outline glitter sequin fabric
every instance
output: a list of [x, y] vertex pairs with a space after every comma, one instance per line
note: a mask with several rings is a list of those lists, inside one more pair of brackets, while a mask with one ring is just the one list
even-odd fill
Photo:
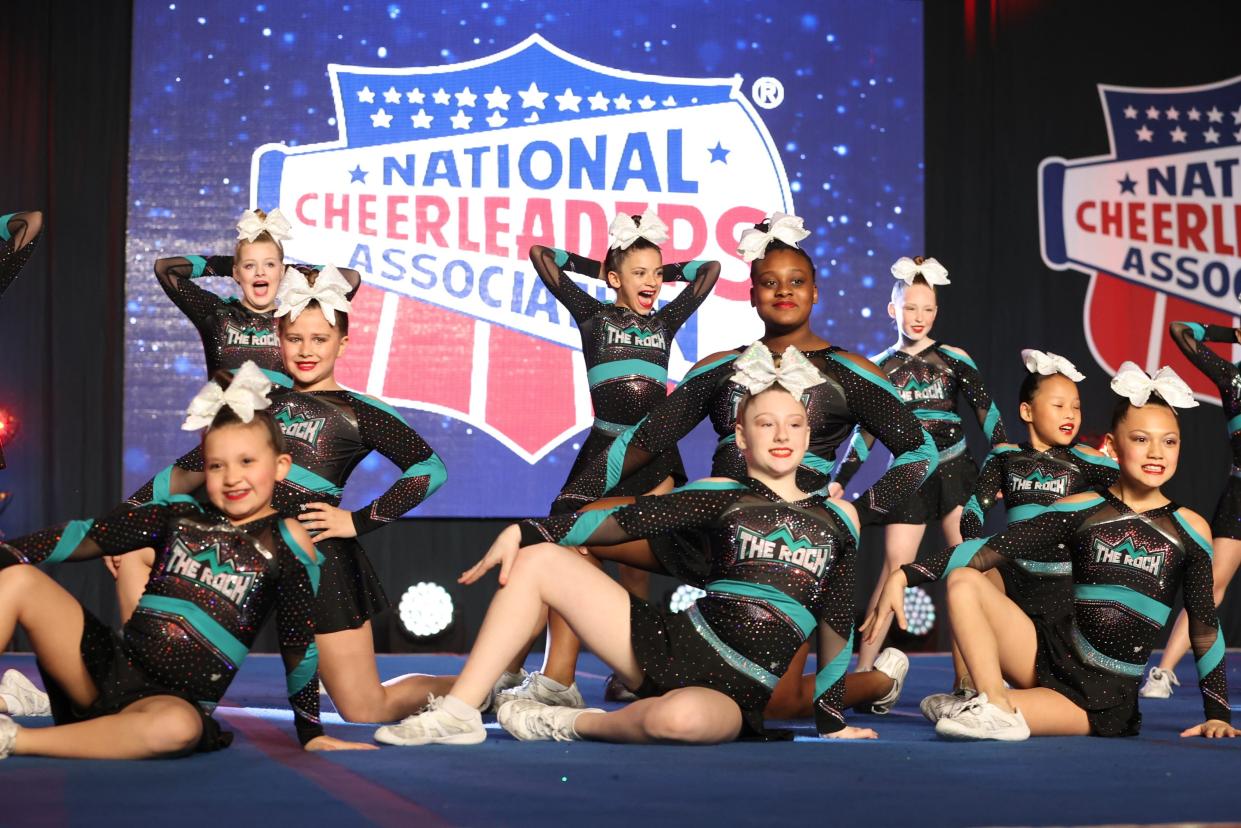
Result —
[[734, 698], [751, 723], [758, 721], [775, 684], [803, 642], [817, 632], [820, 672], [816, 687], [816, 723], [821, 734], [842, 728], [843, 675], [851, 652], [856, 530], [835, 506], [817, 496], [793, 503], [783, 501], [763, 484], [747, 478], [744, 483], [715, 480], [698, 481], [662, 497], [640, 497], [632, 506], [525, 521], [521, 524], [523, 545], [547, 541], [567, 544], [613, 544], [675, 531], [703, 532], [710, 542], [711, 568], [705, 595], [684, 615], [666, 616], [635, 600], [631, 619], [634, 650], [649, 679], [662, 691], [690, 685], [711, 687]]
[[297, 544], [280, 516], [274, 515], [234, 527], [214, 508], [181, 503], [155, 504], [118, 511], [96, 521], [79, 521], [0, 543], [0, 562], [34, 564], [47, 561], [84, 560], [153, 546], [157, 554], [146, 589], [134, 613], [122, 630], [122, 654], [149, 680], [153, 694], [164, 688], [209, 709], [221, 700], [267, 617], [275, 610], [279, 638], [297, 730], [303, 744], [320, 734], [317, 657], [313, 644], [312, 606], [319, 579], [317, 558]]
[[1090, 495], [1065, 500], [989, 539], [977, 539], [925, 556], [902, 568], [911, 585], [942, 577], [961, 565], [986, 570], [1009, 558], [1045, 563], [1070, 562], [1074, 592], [1073, 611], [1051, 622], [1037, 622], [1039, 652], [1036, 667], [1040, 685], [1057, 690], [1087, 711], [1095, 735], [1126, 735], [1137, 732], [1140, 720], [1136, 702], [1137, 682], [1169, 616], [1176, 596], [1181, 591], [1189, 619], [1190, 637], [1197, 663], [1206, 718], [1230, 721], [1222, 641], [1213, 598], [1210, 544], [1192, 528], [1173, 503], [1138, 514], [1103, 488]]
[[[588, 461], [606, 452], [619, 433], [638, 422], [667, 396], [667, 367], [673, 340], [678, 330], [707, 298], [719, 277], [720, 265], [715, 260], [665, 265], [665, 282], [671, 274], [678, 274], [690, 283], [674, 300], [647, 316], [591, 296], [574, 282], [569, 274], [599, 278], [602, 267], [599, 262], [560, 250], [537, 248], [531, 251], [531, 259], [545, 286], [569, 312], [579, 327], [595, 422], [551, 510], [553, 514], [573, 511], [600, 498], [604, 492], [604, 476]], [[645, 494], [671, 475], [678, 484], [686, 480], [675, 446], [661, 453], [638, 474], [612, 494], [619, 496]]]
[[[0, 295], [1, 297], [30, 258], [39, 240], [42, 236], [42, 226], [37, 234], [19, 249], [13, 246], [13, 234], [6, 221], [5, 227], [0, 228], [0, 235], [3, 239], [3, 245], [0, 245]], [[6, 465], [2, 446], [0, 446], [0, 469], [4, 469]]]

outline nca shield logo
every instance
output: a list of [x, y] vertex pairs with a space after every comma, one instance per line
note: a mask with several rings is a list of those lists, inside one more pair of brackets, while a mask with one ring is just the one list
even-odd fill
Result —
[[[612, 215], [653, 209], [671, 226], [672, 238], [663, 248], [665, 262], [707, 257], [727, 262], [715, 292], [673, 342], [669, 375], [679, 379], [700, 356], [756, 338], [762, 329], [748, 304], [748, 270], [732, 260], [739, 233], [770, 210], [793, 210], [787, 175], [767, 128], [741, 91], [742, 79], [669, 78], [616, 71], [575, 58], [536, 35], [499, 54], [469, 63], [393, 70], [329, 65], [340, 139], [314, 146], [263, 145], [252, 161], [252, 202], [267, 210], [280, 205], [295, 226], [288, 254], [304, 261], [343, 264], [361, 271], [368, 286], [354, 299], [350, 347], [339, 368], [343, 382], [401, 406], [446, 414], [485, 430], [531, 464], [592, 421], [579, 336], [570, 318], [543, 286], [526, 258], [533, 243], [561, 247], [603, 259]], [[581, 286], [602, 296], [603, 282], [588, 280]], [[670, 300], [679, 286], [666, 286], [661, 300]]]
[[[1220, 401], [1214, 385], [1191, 366], [1166, 334], [1168, 323], [1179, 320], [1236, 326], [1241, 274], [1241, 77], [1205, 86], [1169, 89], [1099, 86], [1112, 151], [1107, 155], [1070, 161], [1046, 158], [1039, 168], [1042, 255], [1049, 268], [1079, 270], [1092, 276], [1083, 317], [1087, 340], [1097, 361], [1113, 374], [1123, 360], [1131, 360], [1151, 371], [1170, 363], [1202, 399]], [[1224, 354], [1235, 362], [1241, 354], [1235, 345]]]

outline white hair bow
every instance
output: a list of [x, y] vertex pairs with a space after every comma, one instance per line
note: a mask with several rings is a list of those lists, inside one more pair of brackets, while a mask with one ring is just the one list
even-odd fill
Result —
[[1082, 381], [1084, 377], [1069, 360], [1053, 353], [1030, 349], [1021, 350], [1021, 357], [1028, 371], [1035, 374], [1048, 375], [1059, 373], [1076, 383]]
[[265, 230], [275, 242], [279, 242], [292, 238], [292, 226], [278, 208], [268, 213], [265, 218], [261, 218], [255, 210], [248, 210], [243, 213], [237, 224], [238, 239], [253, 243]]
[[1131, 361], [1125, 361], [1111, 382], [1111, 389], [1121, 396], [1127, 398], [1135, 407], [1141, 407], [1147, 403], [1152, 393], [1156, 394], [1169, 405], [1175, 408], [1185, 408], [1196, 407], [1200, 404], [1194, 398], [1191, 388], [1168, 366], [1161, 367], [1153, 376], [1149, 375]]
[[810, 231], [805, 229], [803, 219], [797, 216], [780, 212], [773, 212], [768, 225], [769, 229], [765, 232], [756, 228], [749, 228], [742, 232], [737, 252], [747, 264], [763, 257], [773, 239], [777, 239], [793, 247], [798, 247], [798, 243], [810, 235]]
[[265, 409], [271, 404], [267, 395], [273, 385], [253, 361], [246, 361], [234, 374], [227, 390], [214, 381], [204, 385], [187, 407], [187, 417], [181, 428], [188, 431], [196, 430], [209, 426], [223, 406], [228, 405], [245, 424], [251, 422], [257, 410]]
[[918, 274], [922, 275], [928, 285], [934, 286], [951, 284], [948, 278], [948, 272], [935, 258], [926, 258], [920, 265], [915, 263], [910, 257], [901, 257], [891, 267], [891, 273], [897, 279], [911, 285]]
[[335, 266], [327, 265], [319, 272], [313, 286], [303, 273], [294, 267], [287, 267], [278, 289], [277, 296], [279, 306], [274, 316], [290, 315], [290, 321], [295, 321], [312, 300], [317, 301], [324, 316], [331, 325], [336, 326], [335, 313], [349, 314], [351, 306], [347, 296], [352, 287]]
[[658, 246], [669, 239], [668, 226], [654, 213], [648, 210], [642, 213], [636, 226], [632, 216], [623, 213], [615, 216], [609, 228], [611, 239], [609, 248], [626, 250], [639, 238], [643, 238]]
[[780, 357], [780, 365], [776, 366], [773, 354], [762, 342], [754, 342], [734, 363], [735, 373], [731, 376], [732, 381], [744, 387], [752, 395], [759, 394], [777, 383], [799, 400], [806, 389], [825, 382], [824, 375], [794, 346], [789, 346]]

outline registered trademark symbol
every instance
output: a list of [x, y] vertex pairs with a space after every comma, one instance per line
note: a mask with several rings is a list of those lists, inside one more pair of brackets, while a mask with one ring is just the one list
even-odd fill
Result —
[[784, 100], [784, 87], [778, 79], [768, 76], [763, 76], [754, 81], [751, 91], [751, 96], [756, 105], [765, 109], [773, 109], [779, 106]]

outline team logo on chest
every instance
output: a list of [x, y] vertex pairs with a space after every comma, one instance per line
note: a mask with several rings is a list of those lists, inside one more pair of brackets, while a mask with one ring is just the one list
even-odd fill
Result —
[[1047, 474], [1041, 469], [1037, 468], [1029, 474], [1024, 476], [1013, 472], [1009, 472], [1009, 491], [1016, 492], [1047, 492], [1063, 498], [1067, 493], [1069, 478], [1068, 473], [1056, 475]]
[[240, 327], [230, 322], [225, 328], [225, 342], [227, 346], [261, 348], [273, 348], [278, 346], [278, 339], [275, 331], [270, 329], [261, 329], [250, 326]]
[[740, 525], [737, 530], [736, 545], [738, 562], [753, 560], [772, 560], [802, 568], [820, 579], [835, 558], [834, 543], [818, 544], [802, 536], [795, 538], [787, 526], [782, 525], [774, 531], [764, 534]]
[[651, 331], [636, 325], [622, 327], [610, 321], [604, 320], [603, 327], [605, 338], [605, 344], [609, 346], [618, 345], [656, 349], [662, 351], [666, 348], [665, 336], [663, 331]]
[[944, 383], [941, 377], [921, 379], [915, 376], [911, 376], [898, 390], [905, 401], [942, 400], [946, 399]]
[[287, 404], [275, 413], [274, 418], [286, 437], [298, 440], [311, 446], [315, 446], [326, 423], [326, 418], [321, 417], [313, 418], [308, 418], [301, 414], [293, 412], [290, 406]]
[[1118, 544], [1110, 544], [1102, 539], [1095, 539], [1093, 546], [1094, 563], [1098, 563], [1136, 568], [1159, 578], [1166, 563], [1167, 548], [1159, 549], [1151, 549], [1131, 534], [1127, 534]]
[[212, 590], [236, 605], [241, 604], [254, 582], [255, 573], [238, 571], [232, 561], [221, 561], [219, 545], [215, 543], [196, 553], [178, 537], [173, 543], [166, 572]]

